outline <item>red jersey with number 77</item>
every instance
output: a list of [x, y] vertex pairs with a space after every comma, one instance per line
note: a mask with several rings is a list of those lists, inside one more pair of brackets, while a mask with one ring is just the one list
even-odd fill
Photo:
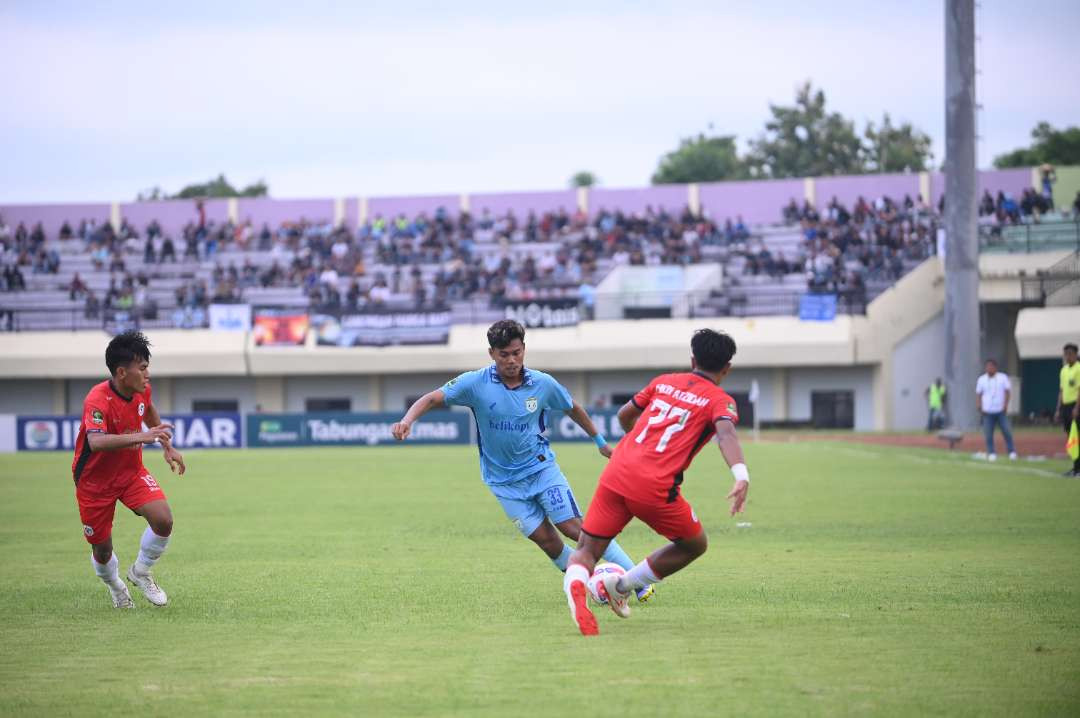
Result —
[[715, 433], [715, 422], [722, 419], [737, 422], [738, 416], [735, 401], [709, 378], [694, 372], [661, 375], [653, 379], [649, 385], [635, 395], [632, 401], [643, 412], [632, 429], [620, 442], [600, 478], [600, 484], [628, 498], [653, 503], [670, 503], [678, 497], [683, 474], [697, 454]]

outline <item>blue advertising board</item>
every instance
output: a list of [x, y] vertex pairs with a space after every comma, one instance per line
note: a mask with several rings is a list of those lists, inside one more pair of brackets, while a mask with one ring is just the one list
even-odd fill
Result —
[[[561, 412], [555, 412], [549, 417], [547, 437], [553, 442], [570, 441], [591, 441], [587, 434], [569, 416]], [[592, 410], [588, 412], [598, 430], [614, 445], [624, 434], [617, 418], [617, 409], [605, 409], [603, 410]]]
[[830, 321], [835, 319], [837, 311], [837, 294], [813, 294], [807, 293], [800, 296], [799, 311], [799, 319], [805, 321]]
[[[391, 426], [401, 418], [398, 413], [285, 413], [281, 414], [251, 414], [246, 416], [247, 447], [348, 446], [372, 446], [398, 443], [391, 435]], [[412, 426], [410, 436], [404, 444], [466, 444], [470, 442], [471, 416], [463, 412], [439, 411], [426, 414]]]
[[[213, 414], [164, 414], [161, 420], [174, 426], [173, 444], [180, 449], [211, 448], [241, 448], [243, 440], [243, 435], [240, 415], [235, 413], [217, 413]], [[17, 416], [17, 450], [24, 451], [74, 450], [80, 422], [80, 416]]]

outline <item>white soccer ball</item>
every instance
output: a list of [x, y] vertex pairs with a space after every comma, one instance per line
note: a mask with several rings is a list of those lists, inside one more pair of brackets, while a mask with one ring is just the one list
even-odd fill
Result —
[[599, 591], [603, 576], [610, 575], [623, 576], [627, 571], [617, 564], [611, 563], [601, 563], [596, 566], [592, 575], [587, 582], [588, 593], [594, 602], [601, 605], [605, 605], [608, 603], [606, 598], [602, 598]]

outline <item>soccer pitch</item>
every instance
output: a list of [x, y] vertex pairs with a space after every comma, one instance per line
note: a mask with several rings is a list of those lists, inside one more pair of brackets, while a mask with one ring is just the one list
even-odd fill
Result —
[[[73, 497], [69, 454], [0, 456], [0, 646], [0, 714], [373, 715], [824, 715], [851, 714], [1076, 715], [1080, 704], [1080, 482], [1057, 477], [1063, 463], [982, 464], [945, 452], [820, 442], [747, 445], [752, 484], [747, 515], [731, 520], [724, 497], [732, 481], [715, 447], [707, 447], [687, 476], [685, 492], [711, 535], [710, 550], [701, 560], [659, 587], [656, 597], [625, 621], [597, 608], [601, 636], [583, 639], [569, 618], [558, 573], [534, 545], [519, 537], [479, 479], [475, 448], [410, 447], [190, 452], [186, 477], [170, 477], [158, 452], [147, 452], [146, 462], [165, 487], [177, 518], [172, 545], [155, 572], [171, 603], [157, 610], [136, 594], [137, 611], [116, 612], [91, 568]], [[603, 462], [591, 446], [562, 444], [555, 450], [582, 504], [587, 502]], [[114, 539], [123, 572], [134, 558], [143, 521], [119, 506]], [[636, 561], [661, 542], [659, 538], [635, 522], [620, 541]]]

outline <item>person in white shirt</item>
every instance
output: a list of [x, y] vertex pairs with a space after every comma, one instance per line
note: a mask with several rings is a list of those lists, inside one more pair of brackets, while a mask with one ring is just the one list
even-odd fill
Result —
[[1016, 460], [1017, 456], [1007, 415], [1007, 409], [1012, 386], [1007, 375], [998, 371], [996, 361], [988, 359], [985, 365], [986, 372], [978, 378], [976, 386], [977, 408], [981, 415], [987, 450], [988, 461], [995, 461], [994, 432], [995, 426], [999, 426], [1004, 437], [1010, 459]]

